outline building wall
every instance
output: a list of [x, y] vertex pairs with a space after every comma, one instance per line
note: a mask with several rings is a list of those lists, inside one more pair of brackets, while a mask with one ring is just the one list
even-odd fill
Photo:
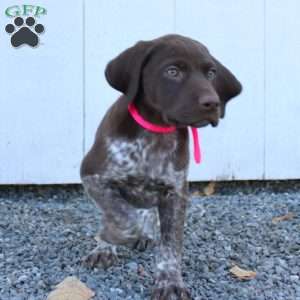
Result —
[[192, 37], [207, 45], [213, 55], [233, 71], [244, 87], [242, 94], [228, 105], [226, 117], [217, 129], [207, 128], [199, 129], [204, 162], [199, 166], [191, 162], [189, 179], [195, 181], [208, 180], [259, 179], [283, 179], [300, 178], [300, 128], [299, 124], [300, 100], [299, 78], [300, 64], [300, 20], [298, 16], [300, 5], [298, 0], [277, 1], [265, 0], [224, 1], [212, 0], [154, 0], [150, 1], [134, 0], [129, 1], [121, 0], [106, 1], [102, 0], [39, 1], [38, 5], [47, 9], [47, 14], [35, 16], [36, 22], [44, 25], [46, 31], [39, 36], [41, 42], [35, 49], [26, 45], [15, 48], [10, 44], [10, 36], [3, 28], [15, 19], [4, 14], [8, 7], [18, 5], [21, 13], [23, 1], [0, 0], [0, 184], [43, 183], [79, 183], [79, 168], [81, 159], [93, 142], [95, 131], [105, 112], [119, 94], [105, 82], [104, 71], [106, 63], [120, 52], [140, 40], [150, 39], [169, 33], [178, 33]]

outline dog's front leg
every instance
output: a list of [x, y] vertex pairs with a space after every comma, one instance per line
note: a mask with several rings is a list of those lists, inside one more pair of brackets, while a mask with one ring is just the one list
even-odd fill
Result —
[[152, 296], [152, 300], [163, 300], [178, 299], [182, 300], [191, 299], [184, 285], [181, 273], [182, 247], [183, 243], [183, 237], [185, 214], [187, 202], [187, 197], [180, 195], [174, 191], [175, 192], [169, 192], [167, 196], [159, 202], [159, 213], [161, 228], [161, 239], [160, 244], [156, 258], [156, 265], [157, 269], [155, 289]]

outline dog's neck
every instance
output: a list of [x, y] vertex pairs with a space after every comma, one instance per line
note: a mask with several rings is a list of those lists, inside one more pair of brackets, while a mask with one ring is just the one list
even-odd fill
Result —
[[164, 134], [173, 132], [177, 130], [176, 126], [163, 126], [157, 125], [145, 119], [139, 112], [137, 108], [133, 102], [130, 102], [128, 106], [128, 110], [132, 117], [140, 126], [149, 131], [152, 132]]
[[[135, 103], [129, 103], [128, 108], [128, 110], [132, 117], [140, 126], [149, 131], [155, 132], [158, 133], [168, 133], [176, 131], [176, 127], [174, 126], [165, 126], [166, 124], [165, 122], [163, 127], [161, 124], [154, 123], [151, 121], [150, 123], [146, 116], [147, 114], [149, 119], [151, 110], [147, 109], [145, 105], [140, 105], [140, 109]], [[200, 163], [201, 159], [201, 155], [198, 135], [197, 128], [190, 127], [192, 133], [194, 145], [194, 155], [195, 161], [196, 163]], [[157, 120], [161, 121], [162, 117], [160, 120], [158, 115], [156, 114], [156, 120]], [[141, 113], [139, 110], [143, 110], [143, 116]], [[153, 121], [153, 115], [151, 115]]]
[[139, 113], [144, 119], [153, 124], [164, 127], [172, 126], [174, 124], [171, 124], [166, 120], [165, 119], [161, 113], [157, 111], [153, 108], [148, 105], [146, 101], [141, 102], [143, 101], [137, 100], [139, 101], [135, 101], [134, 103]]

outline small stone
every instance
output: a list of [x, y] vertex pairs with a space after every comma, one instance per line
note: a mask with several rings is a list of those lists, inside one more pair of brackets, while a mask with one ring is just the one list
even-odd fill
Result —
[[290, 271], [291, 274], [293, 275], [297, 275], [299, 272], [299, 268], [297, 267], [293, 267]]
[[297, 275], [291, 275], [290, 278], [290, 280], [294, 282], [299, 281], [299, 276]]
[[134, 271], [137, 271], [138, 267], [138, 264], [135, 262], [129, 262], [128, 264], [127, 262], [127, 266], [130, 270]]
[[13, 257], [9, 257], [6, 259], [6, 263], [9, 263], [7, 264], [13, 263], [15, 259]]
[[25, 299], [21, 296], [13, 296], [13, 297], [9, 299], [13, 300], [23, 300]]
[[44, 281], [43, 280], [39, 280], [37, 284], [38, 287], [42, 289], [46, 287], [46, 285]]
[[228, 245], [224, 246], [224, 249], [226, 252], [230, 252], [232, 248], [231, 249], [231, 245]]
[[275, 266], [275, 272], [278, 274], [280, 274], [284, 272], [284, 269], [280, 266]]
[[17, 280], [18, 283], [23, 283], [27, 281], [28, 277], [28, 276], [24, 274], [25, 275], [21, 275]]

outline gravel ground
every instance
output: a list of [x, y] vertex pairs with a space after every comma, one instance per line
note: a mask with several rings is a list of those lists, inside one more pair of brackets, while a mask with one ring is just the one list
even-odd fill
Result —
[[[300, 182], [279, 183], [226, 184], [218, 184], [214, 195], [206, 197], [197, 196], [197, 192], [204, 186], [192, 184], [191, 189], [192, 193], [185, 232], [183, 276], [186, 283], [195, 299], [228, 300], [300, 300]], [[98, 216], [93, 204], [84, 196], [79, 186], [55, 187], [0, 187], [0, 300], [36, 300], [45, 299], [54, 286], [68, 276], [76, 276], [90, 288], [96, 292], [94, 299], [137, 299], [148, 299], [153, 285], [153, 251], [149, 250], [143, 253], [123, 251], [119, 264], [106, 271], [99, 269], [88, 270], [80, 265], [80, 258], [95, 246], [94, 236], [97, 230]], [[256, 278], [248, 281], [241, 281], [229, 274], [229, 269], [235, 265], [258, 272]], [[294, 212], [294, 218], [273, 224], [271, 218], [283, 215]]]

